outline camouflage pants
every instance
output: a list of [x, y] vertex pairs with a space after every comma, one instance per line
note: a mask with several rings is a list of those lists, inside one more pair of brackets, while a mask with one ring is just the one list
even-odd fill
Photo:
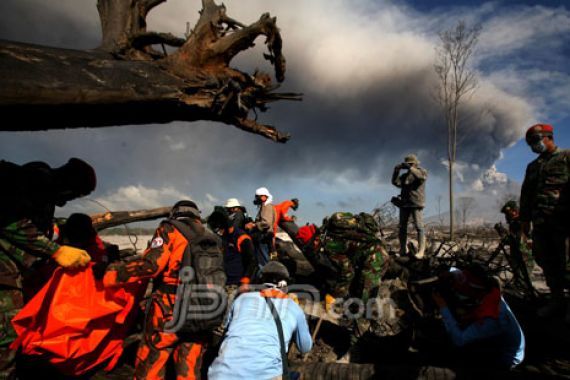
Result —
[[533, 254], [537, 263], [543, 270], [547, 284], [554, 296], [562, 296], [565, 289], [570, 289], [570, 274], [568, 266], [569, 262], [567, 240], [568, 242], [568, 234], [565, 230], [549, 225], [539, 225], [534, 227], [533, 234]]
[[0, 289], [0, 380], [15, 379], [16, 365], [16, 351], [9, 348], [10, 344], [18, 337], [11, 324], [11, 320], [20, 310], [23, 306], [23, 294], [20, 290]]
[[[13, 246], [5, 240], [0, 239], [0, 340], [0, 380], [11, 379], [15, 378], [16, 372], [16, 350], [12, 350], [8, 347], [18, 337], [11, 323], [11, 319], [17, 314], [24, 305], [24, 300], [22, 288], [22, 277], [16, 263], [10, 258], [23, 259], [20, 251], [16, 251]], [[11, 257], [5, 253], [9, 248]]]

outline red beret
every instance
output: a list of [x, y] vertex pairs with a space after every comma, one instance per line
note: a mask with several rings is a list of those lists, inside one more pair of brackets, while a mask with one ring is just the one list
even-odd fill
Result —
[[528, 129], [526, 133], [526, 138], [527, 138], [534, 134], [540, 134], [538, 133], [545, 134], [553, 134], [553, 128], [551, 125], [547, 124], [535, 124]]

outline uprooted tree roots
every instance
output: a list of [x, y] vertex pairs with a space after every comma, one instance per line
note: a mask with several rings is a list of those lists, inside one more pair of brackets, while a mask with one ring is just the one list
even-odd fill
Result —
[[[102, 43], [96, 50], [82, 51], [53, 48], [6, 41], [0, 41], [0, 110], [4, 116], [19, 123], [4, 123], [0, 130], [23, 131], [85, 127], [98, 127], [137, 124], [165, 123], [177, 120], [184, 121], [206, 120], [219, 121], [279, 142], [286, 142], [290, 135], [256, 121], [256, 110], [265, 111], [269, 102], [284, 99], [301, 101], [301, 94], [273, 92], [280, 86], [273, 83], [269, 74], [260, 72], [249, 74], [230, 67], [229, 63], [237, 54], [252, 47], [257, 36], [265, 36], [268, 53], [263, 56], [273, 65], [277, 82], [283, 82], [285, 75], [286, 62], [282, 50], [282, 40], [275, 18], [266, 13], [251, 25], [246, 26], [228, 16], [224, 5], [218, 5], [212, 0], [203, 0], [199, 20], [187, 38], [179, 38], [171, 34], [147, 31], [146, 16], [154, 8], [167, 0], [97, 0], [102, 30]], [[165, 45], [177, 49], [168, 55]], [[158, 51], [152, 46], [161, 46], [163, 51]]]

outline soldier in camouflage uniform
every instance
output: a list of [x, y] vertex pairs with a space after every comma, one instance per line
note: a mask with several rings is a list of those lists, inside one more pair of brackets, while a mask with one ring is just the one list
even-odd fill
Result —
[[[362, 213], [357, 216], [347, 213], [338, 212], [332, 215], [324, 224], [319, 251], [326, 255], [335, 268], [337, 275], [330, 290], [333, 297], [337, 298], [360, 297], [364, 303], [376, 296], [382, 277], [388, 268], [388, 254], [382, 243], [375, 234], [379, 229], [375, 221], [367, 214]], [[343, 224], [347, 227], [334, 227]]]
[[509, 227], [508, 231], [501, 233], [504, 245], [509, 247], [509, 255], [506, 257], [513, 272], [515, 282], [516, 282], [531, 293], [530, 295], [534, 294], [534, 289], [530, 279], [530, 275], [534, 266], [534, 260], [532, 256], [532, 252], [528, 242], [522, 239], [522, 228], [520, 220], [520, 212], [519, 207], [516, 201], [510, 199], [500, 210], [504, 215]]
[[[399, 199], [394, 203], [400, 208], [399, 227], [400, 255], [403, 256], [407, 254], [407, 230], [410, 217], [418, 235], [418, 252], [416, 257], [421, 258], [424, 254], [426, 242], [423, 220], [423, 209], [425, 205], [425, 185], [427, 178], [427, 171], [419, 166], [419, 162], [417, 158], [414, 154], [409, 154], [405, 158], [403, 163], [397, 165], [394, 169], [392, 177], [392, 184], [402, 190]], [[400, 170], [408, 170], [401, 174]]]
[[43, 162], [31, 162], [21, 166], [10, 162], [0, 161], [0, 238], [0, 379], [15, 378], [15, 351], [8, 348], [16, 337], [10, 321], [24, 305], [23, 288], [23, 277], [30, 274], [32, 264], [37, 260], [53, 258], [62, 267], [77, 267], [86, 265], [91, 257], [83, 250], [57, 244], [50, 239], [52, 230], [55, 206], [62, 206], [68, 201], [88, 194], [93, 191], [96, 185], [95, 173], [92, 167], [79, 159], [72, 158], [69, 162], [59, 168], [53, 169]]
[[[543, 270], [548, 285], [552, 294], [552, 298], [547, 305], [538, 310], [538, 315], [544, 317], [552, 316], [563, 308], [565, 303], [564, 291], [569, 288], [568, 275], [568, 261], [567, 242], [570, 232], [570, 151], [557, 148], [554, 142], [552, 126], [545, 124], [538, 124], [527, 129], [526, 140], [532, 151], [540, 155], [528, 165], [521, 191], [521, 198], [520, 219], [522, 223], [523, 234], [528, 235], [532, 223], [533, 254], [537, 263]], [[566, 319], [570, 324], [570, 305], [566, 314]]]

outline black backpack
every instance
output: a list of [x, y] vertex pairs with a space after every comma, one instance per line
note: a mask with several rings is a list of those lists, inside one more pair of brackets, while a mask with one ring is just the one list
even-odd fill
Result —
[[188, 244], [183, 255], [182, 265], [179, 272], [180, 283], [177, 288], [175, 304], [173, 308], [173, 318], [164, 324], [164, 331], [180, 334], [191, 333], [210, 332], [221, 325], [227, 306], [227, 296], [225, 291], [226, 277], [224, 269], [223, 252], [221, 240], [217, 235], [208, 230], [202, 225], [191, 220], [187, 223], [174, 219], [169, 219], [163, 222], [173, 225], [187, 240]]

